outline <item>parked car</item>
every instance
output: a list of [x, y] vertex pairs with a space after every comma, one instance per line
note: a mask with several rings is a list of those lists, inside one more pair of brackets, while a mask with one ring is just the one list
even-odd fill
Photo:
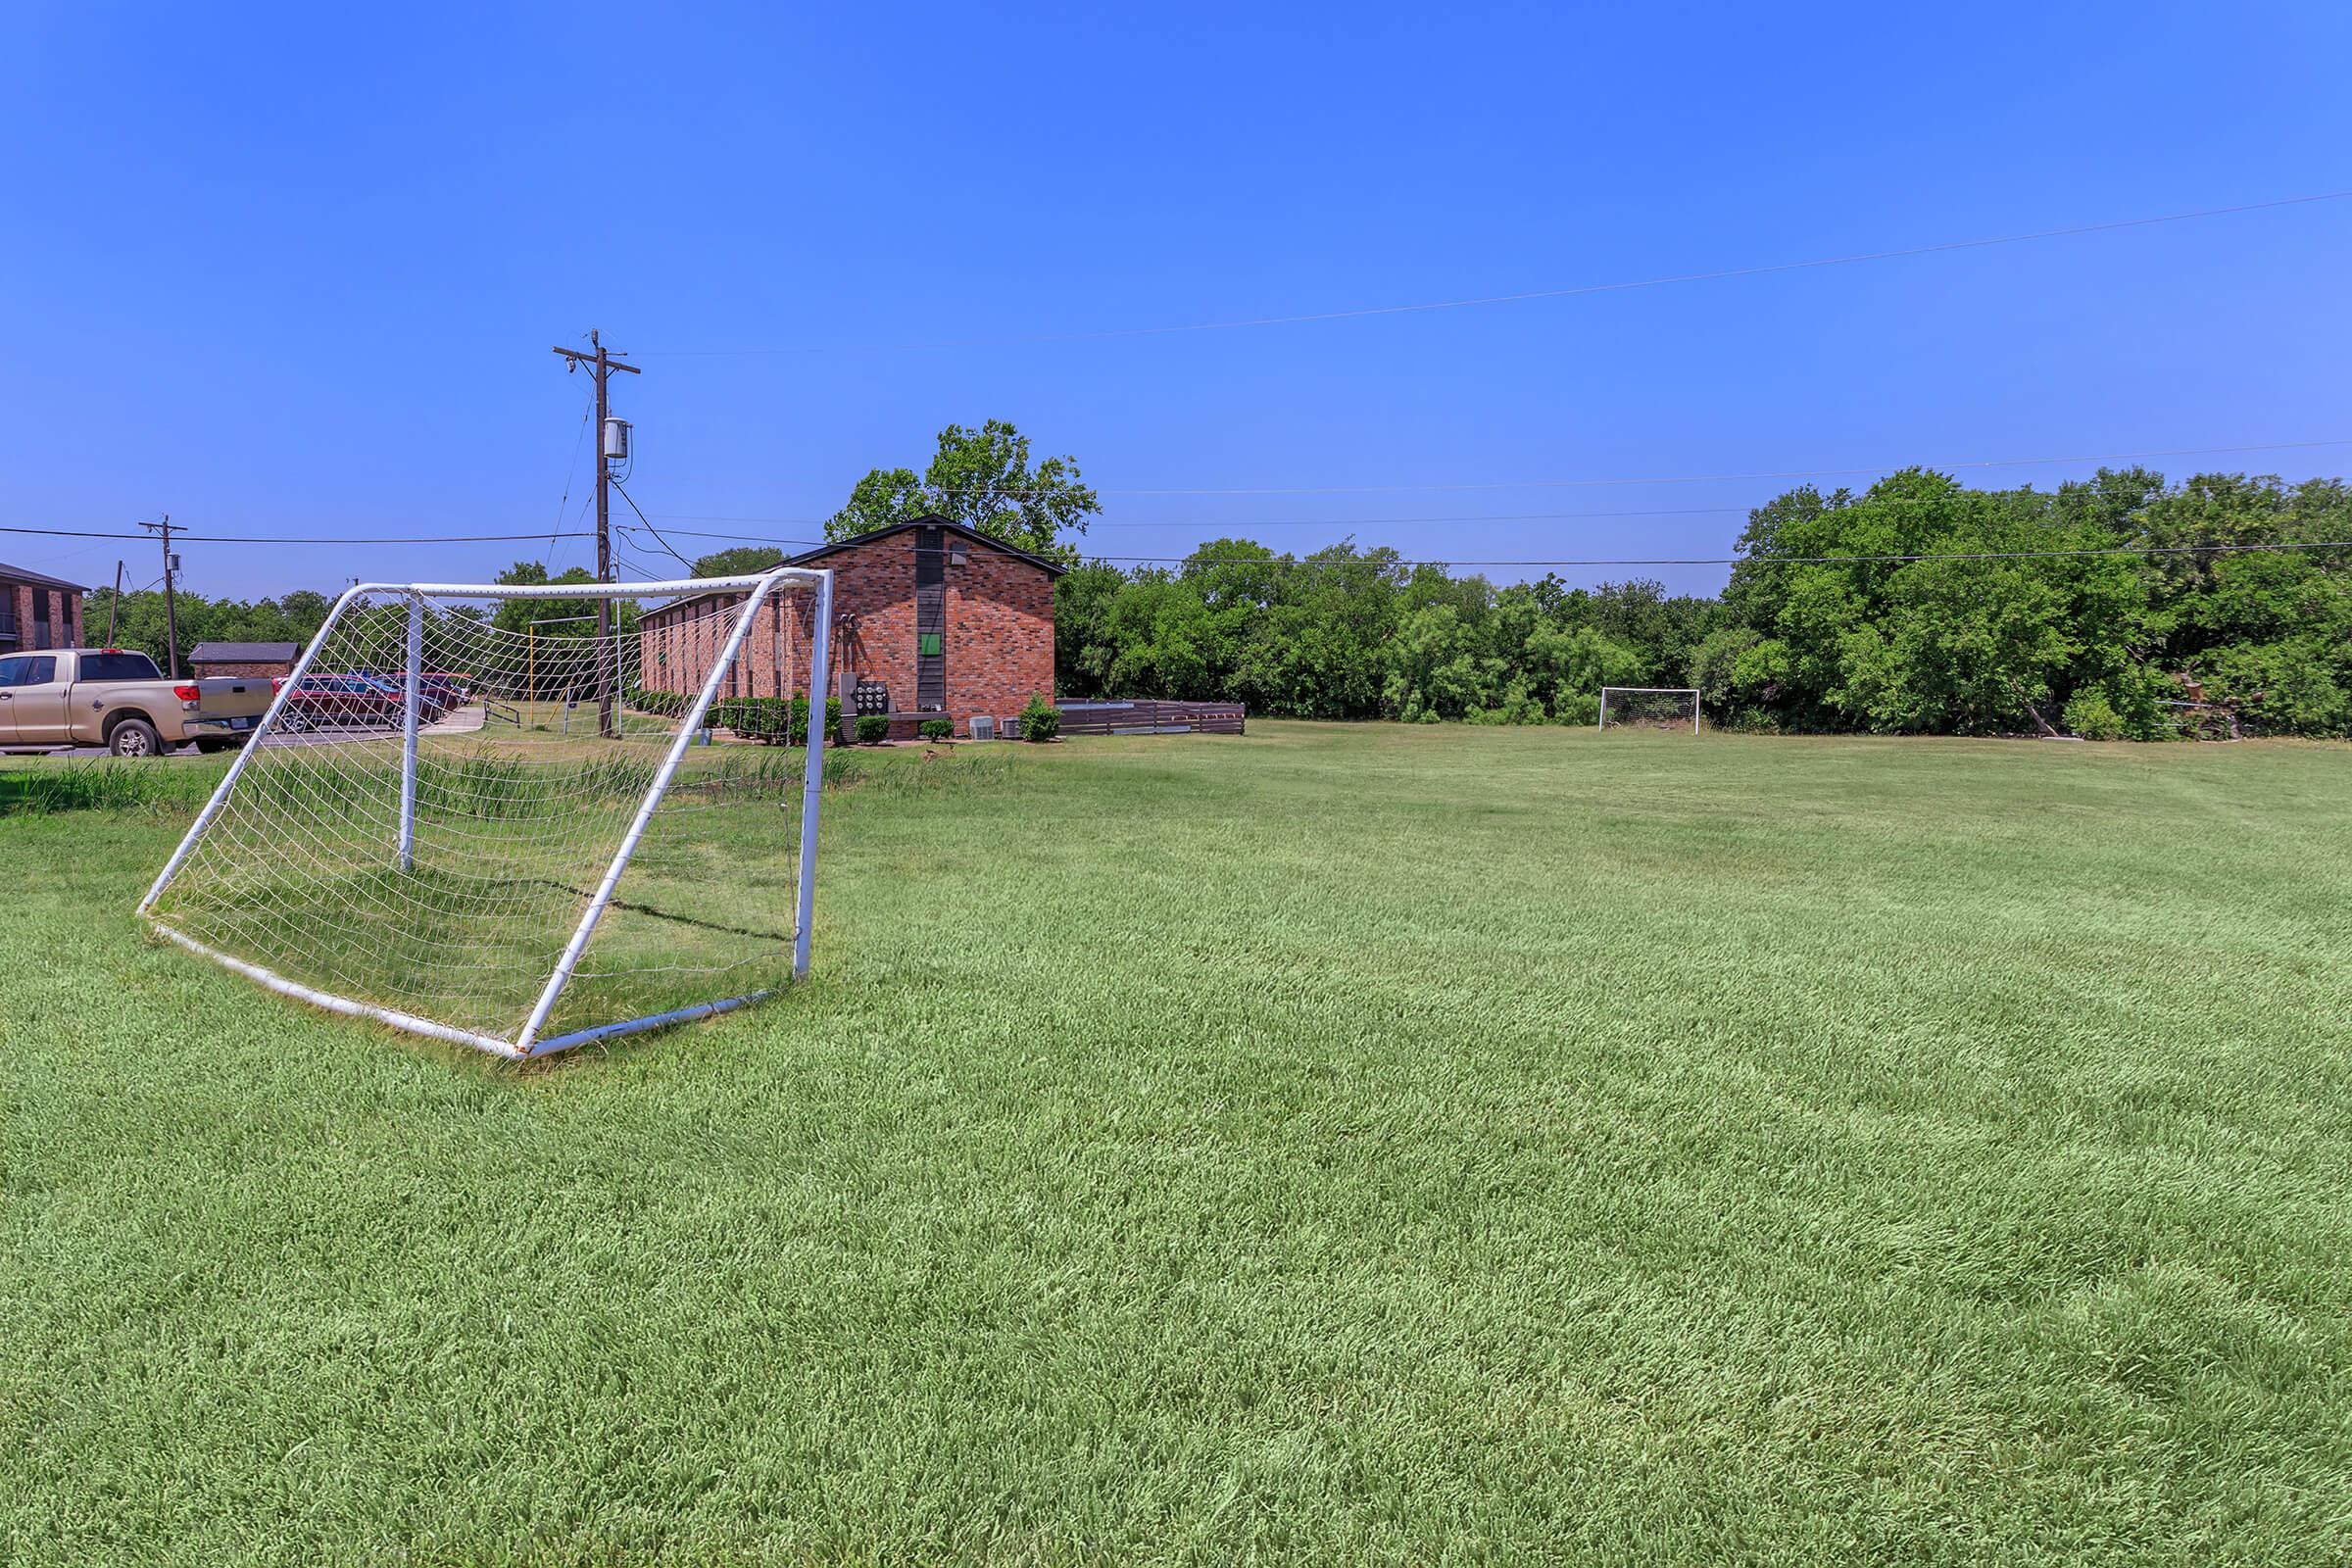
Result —
[[268, 707], [272, 687], [258, 677], [221, 677], [172, 682], [146, 654], [117, 649], [55, 649], [0, 657], [0, 749], [100, 744], [121, 757], [156, 756], [186, 743], [208, 753], [242, 743]]
[[444, 714], [466, 705], [470, 700], [467, 691], [453, 677], [428, 673], [420, 677], [420, 696], [435, 706], [440, 713]]
[[[368, 729], [398, 728], [403, 722], [405, 704], [403, 692], [373, 677], [355, 674], [308, 674], [288, 693], [279, 720], [286, 729], [297, 732], [332, 727]], [[420, 717], [432, 709], [429, 704], [420, 705]], [[272, 685], [283, 687], [286, 677], [277, 677]]]
[[[451, 686], [443, 677], [424, 672], [418, 678], [420, 716], [423, 723], [433, 723], [452, 710], [463, 706], [466, 700], [463, 692]], [[397, 704], [405, 706], [405, 675], [363, 671], [360, 677], [379, 688]]]

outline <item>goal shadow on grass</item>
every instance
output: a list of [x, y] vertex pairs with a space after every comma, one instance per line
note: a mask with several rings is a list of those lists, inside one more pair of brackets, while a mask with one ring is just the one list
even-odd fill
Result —
[[[466, 737], [419, 745], [413, 860], [405, 870], [393, 856], [402, 758], [396, 738], [306, 746], [299, 772], [260, 758], [153, 913], [158, 923], [216, 952], [334, 997], [421, 1017], [498, 1040], [517, 1036], [577, 927], [660, 762], [650, 748], [579, 742], [562, 751], [536, 740], [526, 761], [510, 743]], [[768, 753], [686, 769], [649, 824], [541, 1038], [779, 988], [791, 982], [797, 842], [772, 805], [760, 832], [746, 833], [743, 807], [782, 801], [802, 780], [797, 759]]]

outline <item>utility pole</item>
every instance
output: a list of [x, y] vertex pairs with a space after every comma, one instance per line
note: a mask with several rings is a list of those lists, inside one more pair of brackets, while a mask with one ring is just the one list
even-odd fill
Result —
[[[610, 473], [606, 448], [607, 423], [610, 417], [609, 374], [615, 370], [641, 374], [640, 368], [620, 363], [602, 343], [598, 330], [590, 330], [593, 354], [557, 346], [553, 351], [567, 360], [570, 370], [587, 365], [595, 377], [595, 417], [598, 452], [595, 495], [597, 561], [596, 576], [599, 584], [612, 582], [609, 519]], [[611, 640], [611, 600], [599, 598], [597, 612], [599, 646], [599, 735], [609, 737], [616, 734]]]
[[105, 647], [110, 648], [116, 647], [116, 634], [124, 563], [119, 559], [115, 578], [114, 588], [109, 607], [109, 624]]
[[177, 662], [174, 577], [176, 562], [172, 549], [172, 526], [169, 515], [165, 514], [159, 522], [142, 522], [140, 526], [160, 532], [164, 563], [164, 579], [167, 603], [167, 645], [168, 653], [167, 677], [177, 679]]

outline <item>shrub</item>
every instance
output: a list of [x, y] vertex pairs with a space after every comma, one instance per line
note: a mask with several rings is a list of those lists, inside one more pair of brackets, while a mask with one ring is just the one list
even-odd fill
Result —
[[878, 745], [888, 739], [891, 723], [890, 718], [884, 714], [862, 714], [857, 718], [856, 732], [858, 743], [865, 745]]
[[936, 741], [948, 740], [953, 736], [954, 728], [952, 722], [946, 719], [927, 719], [922, 721], [919, 727], [919, 733], [925, 740]]
[[2066, 728], [2076, 736], [2092, 741], [2114, 741], [2126, 738], [2126, 722], [2105, 694], [2094, 686], [2079, 691], [2065, 706], [2062, 716]]
[[690, 701], [686, 694], [651, 689], [631, 687], [624, 690], [623, 697], [625, 706], [646, 712], [672, 717], [680, 716], [686, 711]]
[[1060, 721], [1057, 710], [1042, 695], [1034, 694], [1019, 715], [1021, 738], [1028, 741], [1043, 742], [1054, 739], [1058, 735]]
[[[708, 713], [709, 724], [765, 744], [805, 744], [808, 738], [808, 701], [804, 695], [787, 701], [775, 698], [728, 698], [714, 701]], [[827, 699], [828, 734], [838, 729], [840, 714], [839, 698]], [[683, 710], [684, 699], [678, 699], [679, 708], [667, 710], [639, 703], [650, 711], [669, 711], [672, 715]], [[672, 694], [649, 693], [640, 695], [661, 699]]]
[[777, 744], [786, 739], [788, 730], [787, 705], [778, 698], [728, 698], [713, 702], [709, 712], [709, 722], [714, 727], [723, 727], [739, 735], [767, 744]]
[[1554, 700], [1554, 715], [1561, 724], [1579, 726], [1595, 725], [1599, 717], [1600, 706], [1598, 692], [1583, 691], [1561, 691]]
[[[789, 718], [789, 735], [792, 743], [798, 745], [807, 743], [809, 707], [808, 698], [802, 694], [791, 699]], [[826, 702], [826, 734], [830, 736], [839, 734], [841, 716], [841, 705], [839, 697], [829, 697]]]

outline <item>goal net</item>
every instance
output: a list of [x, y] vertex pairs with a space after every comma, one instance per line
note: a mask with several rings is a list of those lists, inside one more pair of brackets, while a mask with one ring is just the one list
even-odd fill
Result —
[[[784, 567], [763, 574], [694, 581], [533, 586], [373, 584], [354, 587], [336, 605], [139, 907], [161, 933], [271, 988], [329, 1008], [519, 1058], [728, 1009], [769, 995], [808, 969], [833, 575], [828, 571]], [[714, 715], [746, 736], [806, 742], [802, 753], [711, 742]], [[800, 800], [800, 812], [743, 808], [760, 794]]]
[[1605, 686], [1600, 690], [1599, 728], [1605, 730], [1612, 727], [1683, 730], [1696, 735], [1699, 729], [1698, 692], [1694, 689], [1615, 687]]

